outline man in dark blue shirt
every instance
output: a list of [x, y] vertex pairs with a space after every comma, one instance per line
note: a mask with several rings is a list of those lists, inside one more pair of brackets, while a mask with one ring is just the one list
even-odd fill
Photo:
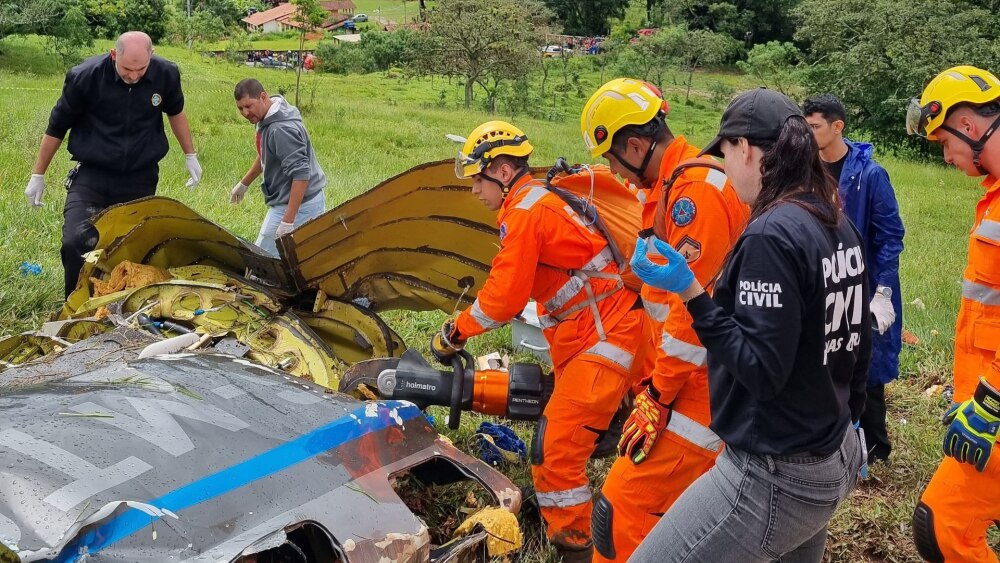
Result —
[[885, 385], [898, 377], [902, 326], [902, 306], [898, 268], [903, 245], [904, 229], [893, 188], [887, 173], [872, 157], [872, 144], [849, 141], [842, 136], [847, 114], [840, 101], [832, 95], [826, 94], [806, 100], [802, 110], [817, 140], [821, 158], [834, 179], [838, 180], [840, 197], [845, 212], [862, 235], [869, 283], [873, 290], [870, 306], [875, 323], [872, 339], [872, 357], [868, 375], [866, 408], [860, 422], [865, 434], [870, 461], [887, 461], [892, 450], [886, 426]]
[[44, 174], [68, 131], [68, 150], [77, 164], [68, 175], [61, 251], [66, 296], [74, 290], [83, 261], [82, 255], [93, 249], [99, 239], [91, 219], [107, 207], [155, 194], [159, 171], [158, 164], [168, 151], [162, 116], [166, 114], [172, 130], [185, 154], [186, 165], [190, 176], [187, 186], [193, 189], [201, 180], [202, 170], [196, 155], [184, 106], [179, 70], [175, 64], [153, 55], [151, 38], [143, 32], [132, 31], [122, 34], [109, 54], [93, 56], [67, 72], [61, 96], [53, 108], [25, 194], [31, 206], [40, 208], [45, 187]]

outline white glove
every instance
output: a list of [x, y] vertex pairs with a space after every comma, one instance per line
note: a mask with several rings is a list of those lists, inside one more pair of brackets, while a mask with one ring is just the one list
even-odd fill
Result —
[[191, 154], [185, 154], [185, 158], [186, 164], [190, 177], [186, 184], [189, 189], [195, 189], [200, 182], [203, 173], [202, 168], [197, 158], [196, 152]]
[[896, 316], [890, 299], [881, 293], [875, 293], [870, 305], [870, 309], [875, 318], [879, 334], [884, 334], [895, 321]]
[[249, 187], [239, 182], [232, 188], [231, 192], [230, 203], [233, 204], [237, 204], [241, 203], [248, 188]]
[[275, 239], [279, 238], [293, 231], [295, 227], [293, 223], [289, 223], [282, 221], [277, 228], [275, 232]]
[[44, 175], [40, 174], [31, 174], [25, 193], [29, 205], [36, 208], [42, 206], [42, 198], [45, 188]]

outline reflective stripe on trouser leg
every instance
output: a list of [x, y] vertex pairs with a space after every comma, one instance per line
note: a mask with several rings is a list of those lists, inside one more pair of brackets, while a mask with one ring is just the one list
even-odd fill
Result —
[[950, 457], [944, 457], [920, 499], [932, 517], [929, 523], [932, 527], [934, 540], [945, 562], [980, 563], [997, 563], [998, 557], [986, 544], [987, 532], [993, 521], [1000, 520], [1000, 464], [991, 459], [983, 472], [978, 472], [971, 464], [961, 463]]
[[636, 465], [627, 457], [621, 457], [616, 460], [606, 478], [600, 493], [614, 509], [610, 535], [614, 550], [613, 554], [605, 550], [598, 536], [598, 510], [596, 505], [592, 520], [594, 524], [595, 552], [594, 562], [626, 561], [667, 510], [692, 483], [712, 467], [718, 454], [690, 444], [668, 431], [656, 441], [648, 457], [643, 463]]
[[599, 432], [607, 428], [628, 386], [629, 378], [624, 369], [611, 367], [606, 361], [589, 360], [581, 355], [571, 360], [556, 373], [555, 389], [544, 411], [545, 423], [544, 432], [539, 432], [542, 450], [542, 464], [532, 466], [532, 474], [541, 514], [546, 523], [548, 539], [555, 545], [579, 549], [591, 545], [590, 525], [592, 506], [592, 495], [586, 471], [587, 462], [596, 445]]

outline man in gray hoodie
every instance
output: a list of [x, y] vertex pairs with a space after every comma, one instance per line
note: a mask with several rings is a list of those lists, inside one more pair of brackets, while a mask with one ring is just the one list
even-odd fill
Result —
[[244, 118], [256, 126], [255, 144], [257, 154], [253, 164], [241, 180], [231, 191], [230, 203], [237, 204], [241, 202], [250, 184], [263, 173], [262, 190], [269, 209], [255, 243], [273, 256], [278, 256], [276, 240], [296, 227], [325, 212], [325, 198], [323, 190], [326, 184], [326, 177], [316, 158], [315, 152], [298, 110], [280, 96], [269, 96], [258, 79], [248, 78], [237, 83], [234, 94], [237, 107]]

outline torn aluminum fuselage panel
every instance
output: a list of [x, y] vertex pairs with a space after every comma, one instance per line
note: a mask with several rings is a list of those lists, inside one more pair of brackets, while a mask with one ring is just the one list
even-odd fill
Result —
[[76, 288], [67, 299], [64, 311], [65, 319], [93, 295], [89, 279], [95, 272], [109, 272], [117, 265], [125, 260], [167, 269], [180, 266], [199, 265], [212, 266], [233, 274], [242, 275], [247, 271], [288, 294], [295, 292], [288, 272], [282, 261], [267, 255], [259, 248], [243, 240], [179, 202], [165, 197], [154, 196], [107, 208], [94, 218], [94, 225], [100, 234], [95, 251], [88, 254]]
[[[343, 300], [366, 297], [375, 311], [395, 309], [422, 310], [440, 309], [449, 312], [472, 303], [488, 275], [491, 263], [499, 247], [499, 231], [496, 224], [496, 213], [488, 210], [471, 192], [471, 180], [460, 180], [455, 177], [453, 160], [421, 165], [390, 179], [299, 227], [288, 236], [279, 240], [282, 255], [300, 288], [315, 288]], [[533, 169], [534, 176], [544, 175], [545, 169]]]
[[389, 484], [390, 474], [443, 457], [489, 489], [500, 506], [516, 512], [521, 497], [512, 483], [499, 473], [442, 441], [419, 410], [410, 403], [390, 401], [364, 403], [243, 359], [216, 353], [171, 354], [136, 360], [137, 351], [155, 340], [143, 333], [119, 329], [73, 345], [39, 363], [12, 368], [0, 375], [0, 466], [5, 476], [0, 482], [0, 540], [24, 561], [86, 561], [96, 563], [142, 563], [167, 560], [197, 562], [231, 561], [261, 539], [304, 522], [313, 522], [328, 533], [351, 563], [428, 561], [430, 547], [426, 525], [408, 509]]

